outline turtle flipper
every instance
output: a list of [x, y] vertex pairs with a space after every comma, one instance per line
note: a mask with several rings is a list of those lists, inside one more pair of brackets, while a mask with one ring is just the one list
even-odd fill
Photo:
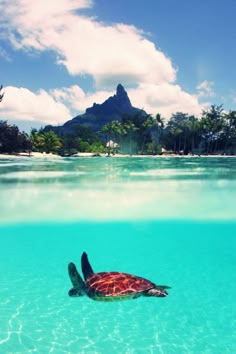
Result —
[[157, 285], [156, 288], [160, 290], [171, 289], [171, 287], [166, 285]]
[[68, 266], [68, 270], [69, 276], [73, 286], [73, 288], [69, 290], [69, 296], [80, 296], [84, 295], [85, 289], [85, 285], [83, 280], [79, 274], [74, 263], [70, 262]]
[[81, 265], [82, 271], [85, 281], [87, 280], [90, 275], [94, 274], [94, 272], [89, 262], [87, 254], [84, 251], [81, 258]]

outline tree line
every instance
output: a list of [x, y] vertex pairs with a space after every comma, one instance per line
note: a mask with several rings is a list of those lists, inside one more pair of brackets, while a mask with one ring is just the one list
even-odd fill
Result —
[[[226, 112], [222, 106], [212, 105], [209, 109], [203, 111], [200, 118], [181, 112], [174, 113], [166, 123], [160, 114], [153, 115], [147, 114], [141, 110], [134, 115], [124, 114], [119, 121], [115, 120], [104, 125], [99, 132], [94, 132], [91, 128], [77, 124], [73, 133], [64, 133], [58, 134], [51, 128], [32, 129], [30, 134], [20, 131], [16, 125], [11, 125], [6, 121], [0, 121], [0, 153], [7, 153], [30, 152], [35, 151], [49, 153], [55, 153], [65, 156], [70, 156], [79, 152], [91, 152], [95, 154], [106, 153], [109, 155], [119, 152], [129, 154], [161, 154], [166, 152], [183, 155], [190, 154], [225, 154], [234, 155], [236, 152], [236, 111], [232, 111]], [[3, 98], [2, 86], [0, 88], [0, 103]]]

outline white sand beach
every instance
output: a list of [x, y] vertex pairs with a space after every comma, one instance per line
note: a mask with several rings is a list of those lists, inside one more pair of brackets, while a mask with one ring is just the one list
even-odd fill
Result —
[[29, 155], [28, 153], [9, 154], [0, 154], [0, 158], [2, 159], [17, 158], [60, 158], [62, 157], [56, 154], [48, 153], [49, 154], [37, 152], [33, 152]]
[[[179, 155], [171, 153], [170, 154], [154, 155], [141, 155], [135, 154], [131, 155], [127, 154], [120, 154], [118, 153], [114, 155], [111, 154], [109, 157], [114, 158], [120, 157], [127, 158], [125, 157], [140, 158], [163, 158], [167, 157], [180, 158], [191, 158], [195, 157], [200, 158], [228, 158], [230, 157], [235, 159], [236, 155], [190, 155], [192, 154], [186, 155]], [[51, 153], [47, 153], [33, 152], [29, 155], [28, 153], [24, 153], [12, 154], [0, 154], [0, 159], [21, 158], [39, 158], [43, 159], [48, 158], [48, 159], [55, 158], [62, 158], [62, 156], [55, 154]], [[82, 157], [94, 157], [96, 153], [84, 152], [78, 152], [78, 153], [69, 157], [75, 157], [73, 158]], [[101, 157], [107, 157], [109, 156], [105, 153], [103, 153], [98, 155]]]

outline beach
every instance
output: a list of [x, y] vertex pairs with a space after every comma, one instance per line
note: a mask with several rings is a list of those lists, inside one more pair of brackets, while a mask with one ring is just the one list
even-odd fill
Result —
[[64, 158], [68, 157], [72, 158], [83, 157], [110, 157], [115, 158], [119, 157], [120, 158], [124, 157], [125, 158], [129, 157], [136, 158], [170, 158], [168, 157], [177, 158], [235, 158], [236, 156], [236, 155], [190, 155], [192, 154], [184, 155], [171, 154], [153, 155], [145, 155], [135, 154], [131, 155], [127, 154], [122, 154], [116, 153], [118, 154], [112, 155], [112, 154], [108, 156], [106, 153], [102, 153], [98, 155], [94, 153], [86, 152], [79, 152], [76, 154], [69, 156], [62, 156], [57, 154], [49, 153], [33, 152], [30, 154], [26, 153], [22, 152], [24, 153], [10, 154], [0, 154], [0, 159], [21, 158], [49, 158], [47, 159], [56, 158]]

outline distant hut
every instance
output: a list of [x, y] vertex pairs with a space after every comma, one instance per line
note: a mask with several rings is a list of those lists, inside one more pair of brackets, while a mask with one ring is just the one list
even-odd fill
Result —
[[166, 150], [166, 149], [162, 147], [161, 150], [161, 154], [164, 155], [172, 155], [175, 153], [171, 150]]
[[112, 151], [112, 154], [118, 153], [119, 146], [120, 145], [112, 140], [108, 140], [110, 141], [107, 141], [106, 146], [108, 150], [108, 154], [109, 156]]

